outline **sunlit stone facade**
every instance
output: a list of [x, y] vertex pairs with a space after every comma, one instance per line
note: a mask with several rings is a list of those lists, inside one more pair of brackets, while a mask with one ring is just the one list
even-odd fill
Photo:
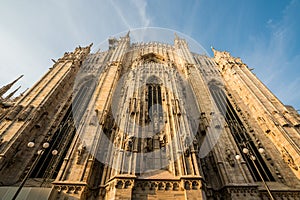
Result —
[[[64, 54], [34, 86], [20, 96], [13, 98], [14, 92], [7, 96], [4, 95], [16, 81], [1, 88], [0, 132], [1, 136], [0, 151], [0, 195], [5, 199], [10, 199], [27, 174], [31, 172], [23, 188], [19, 194], [20, 199], [95, 199], [267, 199], [300, 199], [300, 116], [292, 107], [283, 105], [250, 70], [239, 58], [232, 57], [228, 52], [221, 52], [213, 49], [214, 58], [192, 52], [185, 40], [175, 35], [174, 44], [168, 44], [156, 42], [138, 43], [131, 43], [129, 33], [123, 37], [109, 40], [109, 50], [90, 53], [91, 45], [87, 47], [77, 47], [74, 52]], [[44, 150], [42, 146], [46, 141], [50, 146]], [[28, 147], [28, 142], [34, 142], [34, 147]], [[53, 150], [58, 150], [56, 155], [52, 155]], [[37, 153], [41, 148], [43, 153]]]

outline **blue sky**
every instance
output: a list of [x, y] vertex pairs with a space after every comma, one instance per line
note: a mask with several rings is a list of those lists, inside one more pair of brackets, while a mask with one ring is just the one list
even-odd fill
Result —
[[73, 0], [57, 1], [52, 0], [46, 1], [31, 0], [27, 1], [1, 1], [0, 12], [0, 60], [0, 82], [1, 86], [11, 81], [21, 74], [25, 75], [19, 83], [23, 90], [33, 85], [48, 69], [52, 65], [51, 58], [57, 59], [62, 56], [65, 51], [71, 51], [78, 45], [85, 46], [92, 42], [97, 45], [105, 40], [110, 36], [130, 29], [144, 27], [160, 27], [177, 30], [191, 37], [201, 44], [211, 56], [210, 45], [219, 50], [228, 50], [233, 56], [240, 57], [250, 68], [255, 68], [253, 72], [260, 78], [283, 103], [293, 105], [296, 109], [300, 109], [300, 94], [299, 90], [300, 82], [300, 0], [250, 0], [246, 1], [234, 0], [221, 1], [214, 0], [184, 1], [174, 0], [170, 1], [156, 0], [130, 0], [98, 1], [94, 0], [86, 1]]

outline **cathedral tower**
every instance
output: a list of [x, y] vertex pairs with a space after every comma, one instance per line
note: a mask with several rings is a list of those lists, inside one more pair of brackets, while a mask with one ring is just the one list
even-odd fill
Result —
[[[50, 199], [157, 199], [300, 199], [300, 116], [292, 107], [283, 105], [263, 84], [239, 58], [232, 57], [228, 52], [221, 52], [213, 49], [214, 58], [192, 52], [186, 40], [175, 35], [174, 45], [159, 42], [131, 43], [129, 33], [123, 37], [109, 39], [109, 47], [107, 51], [90, 52], [91, 45], [87, 47], [77, 47], [74, 52], [64, 54], [34, 86], [17, 98], [12, 99], [14, 92], [6, 97], [2, 97], [16, 81], [1, 88], [0, 132], [1, 136], [0, 151], [0, 193], [4, 199], [10, 199], [17, 193], [19, 199], [33, 198]], [[18, 193], [16, 188], [20, 186], [24, 188]]]

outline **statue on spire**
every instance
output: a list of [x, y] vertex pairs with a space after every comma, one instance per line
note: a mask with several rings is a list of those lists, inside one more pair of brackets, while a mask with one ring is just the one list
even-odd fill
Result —
[[211, 47], [212, 50], [215, 56], [216, 52], [216, 51], [213, 46], [211, 46]]

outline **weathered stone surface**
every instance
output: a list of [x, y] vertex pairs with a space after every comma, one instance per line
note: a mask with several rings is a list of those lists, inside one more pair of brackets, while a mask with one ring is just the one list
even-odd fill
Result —
[[[228, 52], [221, 52], [214, 49], [214, 58], [196, 54], [191, 52], [185, 40], [175, 36], [174, 46], [155, 42], [131, 44], [129, 34], [119, 39], [110, 39], [109, 51], [90, 53], [90, 47], [77, 47], [74, 52], [68, 53], [56, 61], [53, 66], [33, 87], [16, 99], [5, 99], [1, 97], [0, 122], [0, 184], [5, 186], [18, 185], [28, 172], [33, 169], [26, 186], [53, 187], [53, 199], [189, 199], [269, 199], [271, 194], [275, 199], [299, 199], [300, 187], [300, 141], [299, 134], [300, 116], [292, 107], [283, 105], [260, 81], [240, 59], [232, 57]], [[42, 154], [37, 154], [44, 142], [49, 142], [50, 148], [42, 150]], [[35, 142], [34, 148], [27, 148], [27, 142]], [[9, 89], [9, 85], [0, 90], [4, 93]], [[52, 155], [53, 149], [58, 151]], [[180, 58], [178, 52], [182, 53]]]

